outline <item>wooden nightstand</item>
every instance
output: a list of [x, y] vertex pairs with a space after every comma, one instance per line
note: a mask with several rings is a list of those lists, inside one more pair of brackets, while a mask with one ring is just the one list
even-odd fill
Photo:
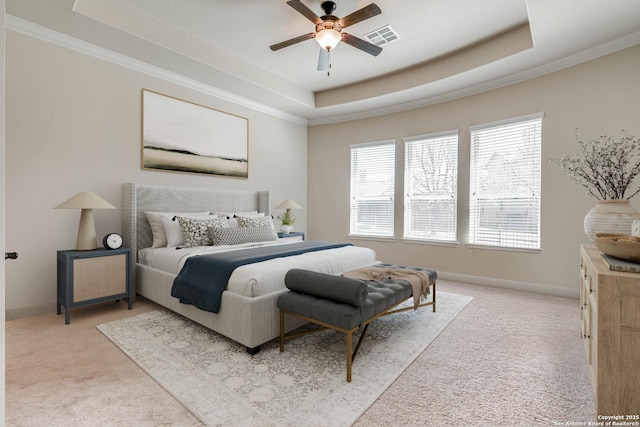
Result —
[[305, 233], [301, 232], [291, 232], [287, 234], [284, 234], [280, 232], [278, 232], [278, 238], [294, 239], [302, 241], [306, 240], [305, 239]]
[[57, 252], [57, 312], [59, 316], [63, 305], [65, 309], [65, 323], [70, 324], [70, 309], [73, 307], [84, 306], [113, 300], [128, 299], [128, 310], [132, 309], [134, 298], [134, 291], [131, 286], [132, 266], [131, 248], [122, 248], [114, 250], [100, 248], [86, 251], [68, 250]]

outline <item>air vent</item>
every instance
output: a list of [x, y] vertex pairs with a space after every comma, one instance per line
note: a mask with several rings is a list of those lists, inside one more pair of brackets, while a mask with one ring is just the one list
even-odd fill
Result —
[[365, 38], [372, 43], [378, 46], [382, 46], [390, 43], [401, 38], [393, 29], [389, 24], [385, 26], [380, 28], [369, 33], [364, 35]]

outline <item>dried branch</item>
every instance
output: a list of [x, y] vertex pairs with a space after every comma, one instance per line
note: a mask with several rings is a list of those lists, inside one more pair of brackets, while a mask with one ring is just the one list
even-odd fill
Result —
[[580, 140], [575, 128], [574, 133], [580, 151], [573, 156], [565, 156], [560, 159], [550, 159], [551, 162], [559, 166], [578, 184], [586, 188], [589, 194], [599, 200], [629, 199], [639, 193], [640, 189], [634, 191], [627, 197], [628, 192], [635, 179], [640, 173], [640, 138], [628, 135], [622, 130], [623, 135], [619, 140], [607, 134], [592, 139]]

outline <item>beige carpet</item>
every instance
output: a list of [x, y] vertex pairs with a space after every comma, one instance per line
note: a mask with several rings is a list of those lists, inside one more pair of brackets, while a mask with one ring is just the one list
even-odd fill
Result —
[[[334, 331], [323, 331], [288, 341], [284, 352], [280, 352], [276, 341], [265, 344], [257, 355], [248, 355], [244, 347], [168, 310], [159, 310], [97, 326], [102, 332], [205, 424], [218, 426], [349, 427], [466, 306], [472, 298], [462, 295], [439, 292], [436, 313], [429, 307], [418, 310], [411, 310], [378, 319], [371, 324], [353, 366], [353, 381], [346, 383], [345, 335]], [[414, 301], [407, 301], [406, 306], [411, 307]]]
[[157, 305], [139, 297], [132, 311], [126, 309], [126, 303], [108, 303], [71, 310], [71, 324], [65, 326], [64, 315], [58, 316], [54, 313], [6, 322], [6, 355], [5, 426], [51, 427], [110, 426], [202, 426], [201, 422], [180, 404], [96, 329], [97, 324], [157, 309]]
[[[438, 290], [472, 296], [473, 300], [396, 381], [371, 406], [353, 426], [418, 426], [429, 425], [490, 426], [494, 425], [551, 426], [555, 422], [587, 422], [595, 419], [590, 386], [582, 343], [579, 337], [579, 301], [439, 280]], [[197, 426], [202, 424], [96, 329], [95, 325], [157, 309], [155, 304], [139, 299], [131, 312], [113, 303], [72, 310], [71, 325], [65, 326], [63, 317], [50, 314], [6, 322], [6, 425], [11, 426]]]
[[399, 419], [404, 421], [399, 425], [468, 426], [553, 426], [557, 423], [596, 421], [584, 349], [579, 330], [580, 309], [578, 300], [540, 295], [509, 290], [439, 281], [445, 289], [473, 296], [474, 300], [358, 421], [355, 426], [395, 426]]

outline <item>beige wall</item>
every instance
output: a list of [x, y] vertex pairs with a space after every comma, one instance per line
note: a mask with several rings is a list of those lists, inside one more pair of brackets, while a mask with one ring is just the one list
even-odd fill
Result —
[[[306, 207], [306, 145], [307, 127], [187, 89], [23, 34], [8, 31], [6, 56], [6, 248], [20, 253], [18, 261], [6, 265], [6, 310], [9, 318], [31, 313], [54, 310], [56, 295], [56, 251], [75, 247], [80, 211], [52, 209], [58, 204], [81, 191], [93, 191], [119, 208], [121, 183], [128, 182], [166, 185], [271, 191], [271, 208], [289, 196]], [[249, 118], [249, 179], [240, 179], [141, 170], [141, 91], [142, 87], [148, 89]], [[99, 240], [106, 232], [120, 231], [120, 210], [96, 210], [94, 214]], [[297, 228], [306, 229], [306, 210], [298, 212]]]
[[[578, 244], [587, 242], [582, 230], [582, 218], [595, 202], [546, 159], [575, 151], [571, 130], [577, 125], [584, 136], [625, 129], [640, 136], [640, 78], [640, 46], [528, 82], [428, 108], [371, 119], [310, 128], [201, 93], [8, 30], [6, 40], [6, 249], [20, 253], [19, 261], [6, 264], [6, 305], [8, 317], [53, 310], [55, 302], [56, 272], [56, 250], [74, 248], [79, 212], [52, 209], [58, 204], [80, 191], [94, 191], [119, 208], [121, 183], [132, 181], [152, 184], [240, 189], [269, 189], [272, 193], [272, 207], [289, 196], [307, 208], [298, 215], [297, 229], [307, 231], [309, 238], [336, 241], [349, 240], [349, 144], [388, 139], [398, 140], [398, 166], [402, 163], [401, 137], [453, 129], [460, 129], [460, 178], [461, 210], [467, 205], [468, 126], [543, 111], [543, 146], [542, 253], [536, 254], [487, 250], [400, 243], [401, 200], [396, 201], [398, 230], [395, 242], [352, 240], [357, 244], [375, 248], [380, 260], [433, 267], [444, 276], [470, 278], [483, 283], [483, 278], [501, 279], [504, 285], [517, 286], [531, 284], [538, 290], [574, 296], [577, 289]], [[140, 91], [142, 87], [249, 118], [250, 177], [246, 180], [140, 170]], [[97, 236], [120, 230], [120, 211], [99, 210], [95, 212]], [[402, 176], [398, 175], [398, 194], [402, 194]], [[640, 197], [631, 204], [640, 210]]]
[[[578, 282], [579, 244], [588, 243], [582, 228], [583, 217], [595, 203], [557, 167], [548, 161], [549, 157], [557, 158], [577, 151], [572, 133], [575, 126], [583, 136], [596, 136], [607, 131], [619, 135], [622, 128], [640, 137], [640, 47], [635, 47], [593, 61], [526, 82], [430, 107], [392, 115], [331, 125], [310, 127], [308, 135], [308, 237], [338, 241], [349, 240], [349, 202], [350, 144], [391, 139], [397, 140], [396, 215], [396, 240], [389, 242], [350, 239], [353, 243], [374, 248], [380, 260], [434, 268], [444, 277], [462, 278], [484, 283], [490, 278], [492, 283], [562, 295], [577, 296]], [[462, 242], [456, 247], [401, 243], [403, 137], [455, 129], [459, 129], [459, 210], [463, 212], [468, 205], [469, 126], [543, 111], [543, 133], [541, 253], [525, 253], [467, 248]], [[459, 235], [465, 235], [466, 223], [459, 223]], [[640, 197], [636, 197], [631, 204], [640, 211]]]

